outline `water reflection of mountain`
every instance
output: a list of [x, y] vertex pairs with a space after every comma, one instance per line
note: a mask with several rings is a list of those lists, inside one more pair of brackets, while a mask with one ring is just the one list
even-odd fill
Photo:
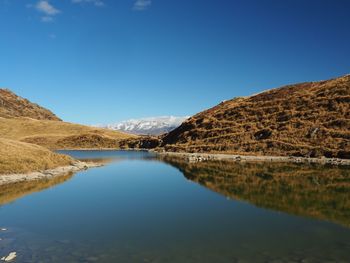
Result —
[[[0, 206], [13, 202], [18, 199], [30, 194], [44, 190], [65, 182], [71, 179], [74, 175], [74, 173], [70, 173], [65, 175], [51, 178], [47, 178], [38, 180], [26, 181], [4, 185], [0, 186]], [[99, 163], [97, 164], [105, 165], [109, 163], [116, 163], [121, 162], [127, 160], [152, 160], [151, 154], [150, 156], [140, 154], [134, 156], [128, 157], [118, 157], [104, 156], [97, 158], [95, 155], [91, 158], [80, 158], [81, 161]]]
[[247, 201], [257, 206], [261, 207], [285, 212], [296, 215], [331, 221], [340, 224], [350, 227], [350, 169], [342, 167], [332, 167], [291, 164], [261, 163], [206, 162], [190, 163], [177, 159], [165, 157], [164, 161], [179, 169], [185, 177], [227, 197], [234, 199]]
[[68, 174], [51, 178], [38, 180], [20, 182], [6, 185], [2, 185], [0, 189], [0, 206], [15, 201], [15, 200], [30, 194], [44, 190], [65, 182], [69, 180], [73, 177], [74, 173], [68, 173]]

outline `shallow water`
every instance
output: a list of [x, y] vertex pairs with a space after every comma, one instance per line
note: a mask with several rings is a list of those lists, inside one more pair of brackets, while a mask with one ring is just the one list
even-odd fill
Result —
[[0, 232], [0, 257], [14, 250], [18, 253], [17, 262], [243, 262], [350, 262], [350, 170], [345, 168], [275, 164], [237, 164], [217, 162], [209, 162], [192, 164], [177, 160], [157, 157], [145, 152], [111, 151], [65, 151], [75, 157], [86, 160], [97, 159], [106, 162], [106, 166], [92, 169], [58, 179], [41, 181], [36, 183], [24, 183], [11, 187], [0, 189], [0, 228], [7, 228]]

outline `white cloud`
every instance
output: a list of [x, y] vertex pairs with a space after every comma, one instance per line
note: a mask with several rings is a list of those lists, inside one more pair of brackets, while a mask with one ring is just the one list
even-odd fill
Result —
[[136, 0], [136, 2], [134, 4], [133, 9], [136, 10], [141, 11], [147, 9], [150, 5], [151, 7], [152, 1], [150, 0]]
[[44, 0], [39, 0], [34, 6], [30, 5], [27, 5], [28, 8], [32, 8], [33, 7], [38, 11], [41, 13], [43, 13], [43, 17], [42, 15], [41, 20], [43, 22], [50, 22], [54, 21], [54, 16], [62, 12], [56, 8], [48, 1]]
[[100, 7], [105, 5], [103, 1], [101, 0], [72, 0], [72, 3], [91, 3], [95, 5], [96, 6]]
[[57, 9], [47, 1], [45, 0], [40, 0], [35, 6], [35, 7], [38, 11], [43, 13], [48, 16], [53, 16], [60, 13], [61, 11]]

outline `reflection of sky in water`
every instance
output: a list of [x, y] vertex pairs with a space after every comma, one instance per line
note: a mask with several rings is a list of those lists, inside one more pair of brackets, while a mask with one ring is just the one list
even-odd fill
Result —
[[237, 262], [242, 259], [251, 262], [263, 262], [276, 260], [320, 262], [330, 260], [349, 261], [350, 239], [350, 230], [339, 225], [323, 221], [294, 216], [270, 210], [266, 210], [244, 202], [227, 199], [225, 195], [219, 194], [203, 186], [203, 172], [200, 167], [194, 167], [192, 175], [201, 180], [199, 184], [186, 179], [180, 171], [189, 171], [186, 165], [177, 168], [162, 162], [150, 161], [146, 152], [98, 152], [81, 151], [71, 154], [77, 158], [86, 159], [123, 159], [123, 162], [112, 162], [102, 168], [96, 168], [76, 174], [72, 179], [43, 191], [34, 193], [0, 208], [0, 226], [10, 229], [5, 233], [0, 233], [5, 238], [0, 243], [0, 255], [16, 249], [19, 253], [19, 261], [37, 262], [42, 259], [46, 262], [87, 262], [91, 261], [104, 262]]
[[146, 151], [104, 151], [93, 150], [89, 151], [58, 151], [59, 153], [68, 154], [77, 159], [130, 159], [149, 159], [155, 157], [155, 154], [150, 153]]

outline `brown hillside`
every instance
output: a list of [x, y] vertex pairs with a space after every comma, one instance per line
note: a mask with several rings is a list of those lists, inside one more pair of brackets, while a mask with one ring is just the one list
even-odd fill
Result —
[[297, 84], [271, 90], [249, 97], [235, 99], [221, 103], [215, 107], [197, 114], [186, 121], [179, 127], [162, 138], [162, 148], [168, 151], [203, 152], [220, 152], [253, 155], [268, 155], [317, 157], [324, 156], [329, 157], [350, 158], [350, 75], [326, 81]]
[[0, 138], [5, 138], [15, 140], [22, 141], [39, 145], [52, 149], [70, 149], [93, 148], [117, 148], [120, 140], [131, 138], [136, 138], [137, 136], [115, 131], [99, 128], [92, 127], [60, 121], [44, 120], [36, 120], [28, 118], [13, 118], [9, 119], [0, 117]]
[[28, 100], [18, 96], [9, 90], [7, 89], [0, 89], [0, 117], [6, 118], [19, 117], [29, 117], [34, 119], [43, 120], [54, 120], [59, 121], [60, 119], [54, 114], [50, 111], [38, 105], [33, 103]]
[[49, 150], [40, 146], [11, 140], [4, 139], [0, 138], [0, 174], [24, 173], [49, 169], [55, 168], [61, 166], [65, 166], [73, 164], [73, 159], [67, 156], [59, 154], [54, 153]]

